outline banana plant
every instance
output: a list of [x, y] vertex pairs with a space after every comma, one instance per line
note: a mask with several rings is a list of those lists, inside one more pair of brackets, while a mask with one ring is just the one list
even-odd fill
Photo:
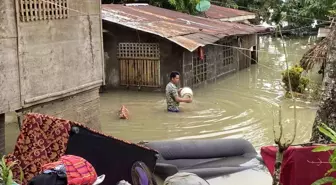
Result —
[[[322, 178], [314, 182], [312, 185], [323, 185], [329, 183], [333, 184], [331, 185], [336, 185], [336, 178], [330, 176], [331, 173], [336, 172], [336, 145], [332, 146], [332, 145], [325, 146], [327, 145], [323, 145], [313, 149], [313, 152], [318, 152], [333, 151], [330, 157], [329, 158], [329, 162], [331, 166], [331, 169], [330, 169], [326, 172], [325, 177]], [[336, 143], [336, 132], [330, 128], [326, 125], [322, 123], [318, 128], [320, 132], [329, 138], [330, 138], [331, 142]]]
[[[3, 185], [17, 185], [17, 184], [14, 179], [12, 169], [17, 163], [18, 162], [12, 162], [9, 164], [6, 163], [5, 156], [3, 156], [1, 161], [0, 164], [0, 184]], [[23, 177], [23, 172], [21, 168], [20, 169], [20, 181], [19, 181], [22, 185]]]

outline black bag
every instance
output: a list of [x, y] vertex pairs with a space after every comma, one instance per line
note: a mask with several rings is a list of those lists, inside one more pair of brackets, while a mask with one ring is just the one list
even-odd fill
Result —
[[53, 173], [42, 173], [44, 174], [40, 174], [32, 179], [28, 184], [29, 185], [67, 185], [67, 178], [63, 174]]

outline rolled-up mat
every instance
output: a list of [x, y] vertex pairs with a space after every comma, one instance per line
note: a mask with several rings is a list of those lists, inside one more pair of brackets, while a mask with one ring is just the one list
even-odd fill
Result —
[[217, 139], [213, 140], [194, 140], [172, 141], [147, 142], [145, 145], [159, 152], [159, 157], [155, 171], [155, 174], [162, 178], [165, 178], [179, 172], [187, 172], [194, 173], [203, 178], [208, 178], [237, 172], [256, 167], [257, 165], [252, 163], [250, 164], [247, 163], [257, 157], [257, 153], [251, 143], [243, 139]]

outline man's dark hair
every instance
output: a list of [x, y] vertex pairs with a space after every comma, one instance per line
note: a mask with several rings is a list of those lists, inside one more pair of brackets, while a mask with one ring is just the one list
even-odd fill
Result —
[[171, 72], [170, 76], [170, 80], [171, 80], [177, 76], [181, 74], [180, 73], [176, 71], [172, 71], [174, 72]]

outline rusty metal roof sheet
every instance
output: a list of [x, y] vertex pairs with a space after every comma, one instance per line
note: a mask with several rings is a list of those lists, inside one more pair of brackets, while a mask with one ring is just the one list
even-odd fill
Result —
[[211, 6], [208, 11], [205, 12], [208, 18], [216, 19], [220, 19], [231, 18], [245, 16], [251, 16], [249, 15], [255, 16], [255, 14], [254, 13], [240, 10], [223, 7], [214, 5], [211, 5]]
[[256, 26], [237, 23], [221, 22], [216, 20], [193, 16], [178, 12], [147, 5], [131, 6], [112, 4], [104, 4], [102, 7], [102, 19], [106, 21], [122, 25], [131, 28], [149, 33], [163, 37], [191, 51], [193, 51], [199, 47], [215, 42], [224, 37], [234, 35], [243, 35], [256, 33], [264, 30], [265, 29]]

